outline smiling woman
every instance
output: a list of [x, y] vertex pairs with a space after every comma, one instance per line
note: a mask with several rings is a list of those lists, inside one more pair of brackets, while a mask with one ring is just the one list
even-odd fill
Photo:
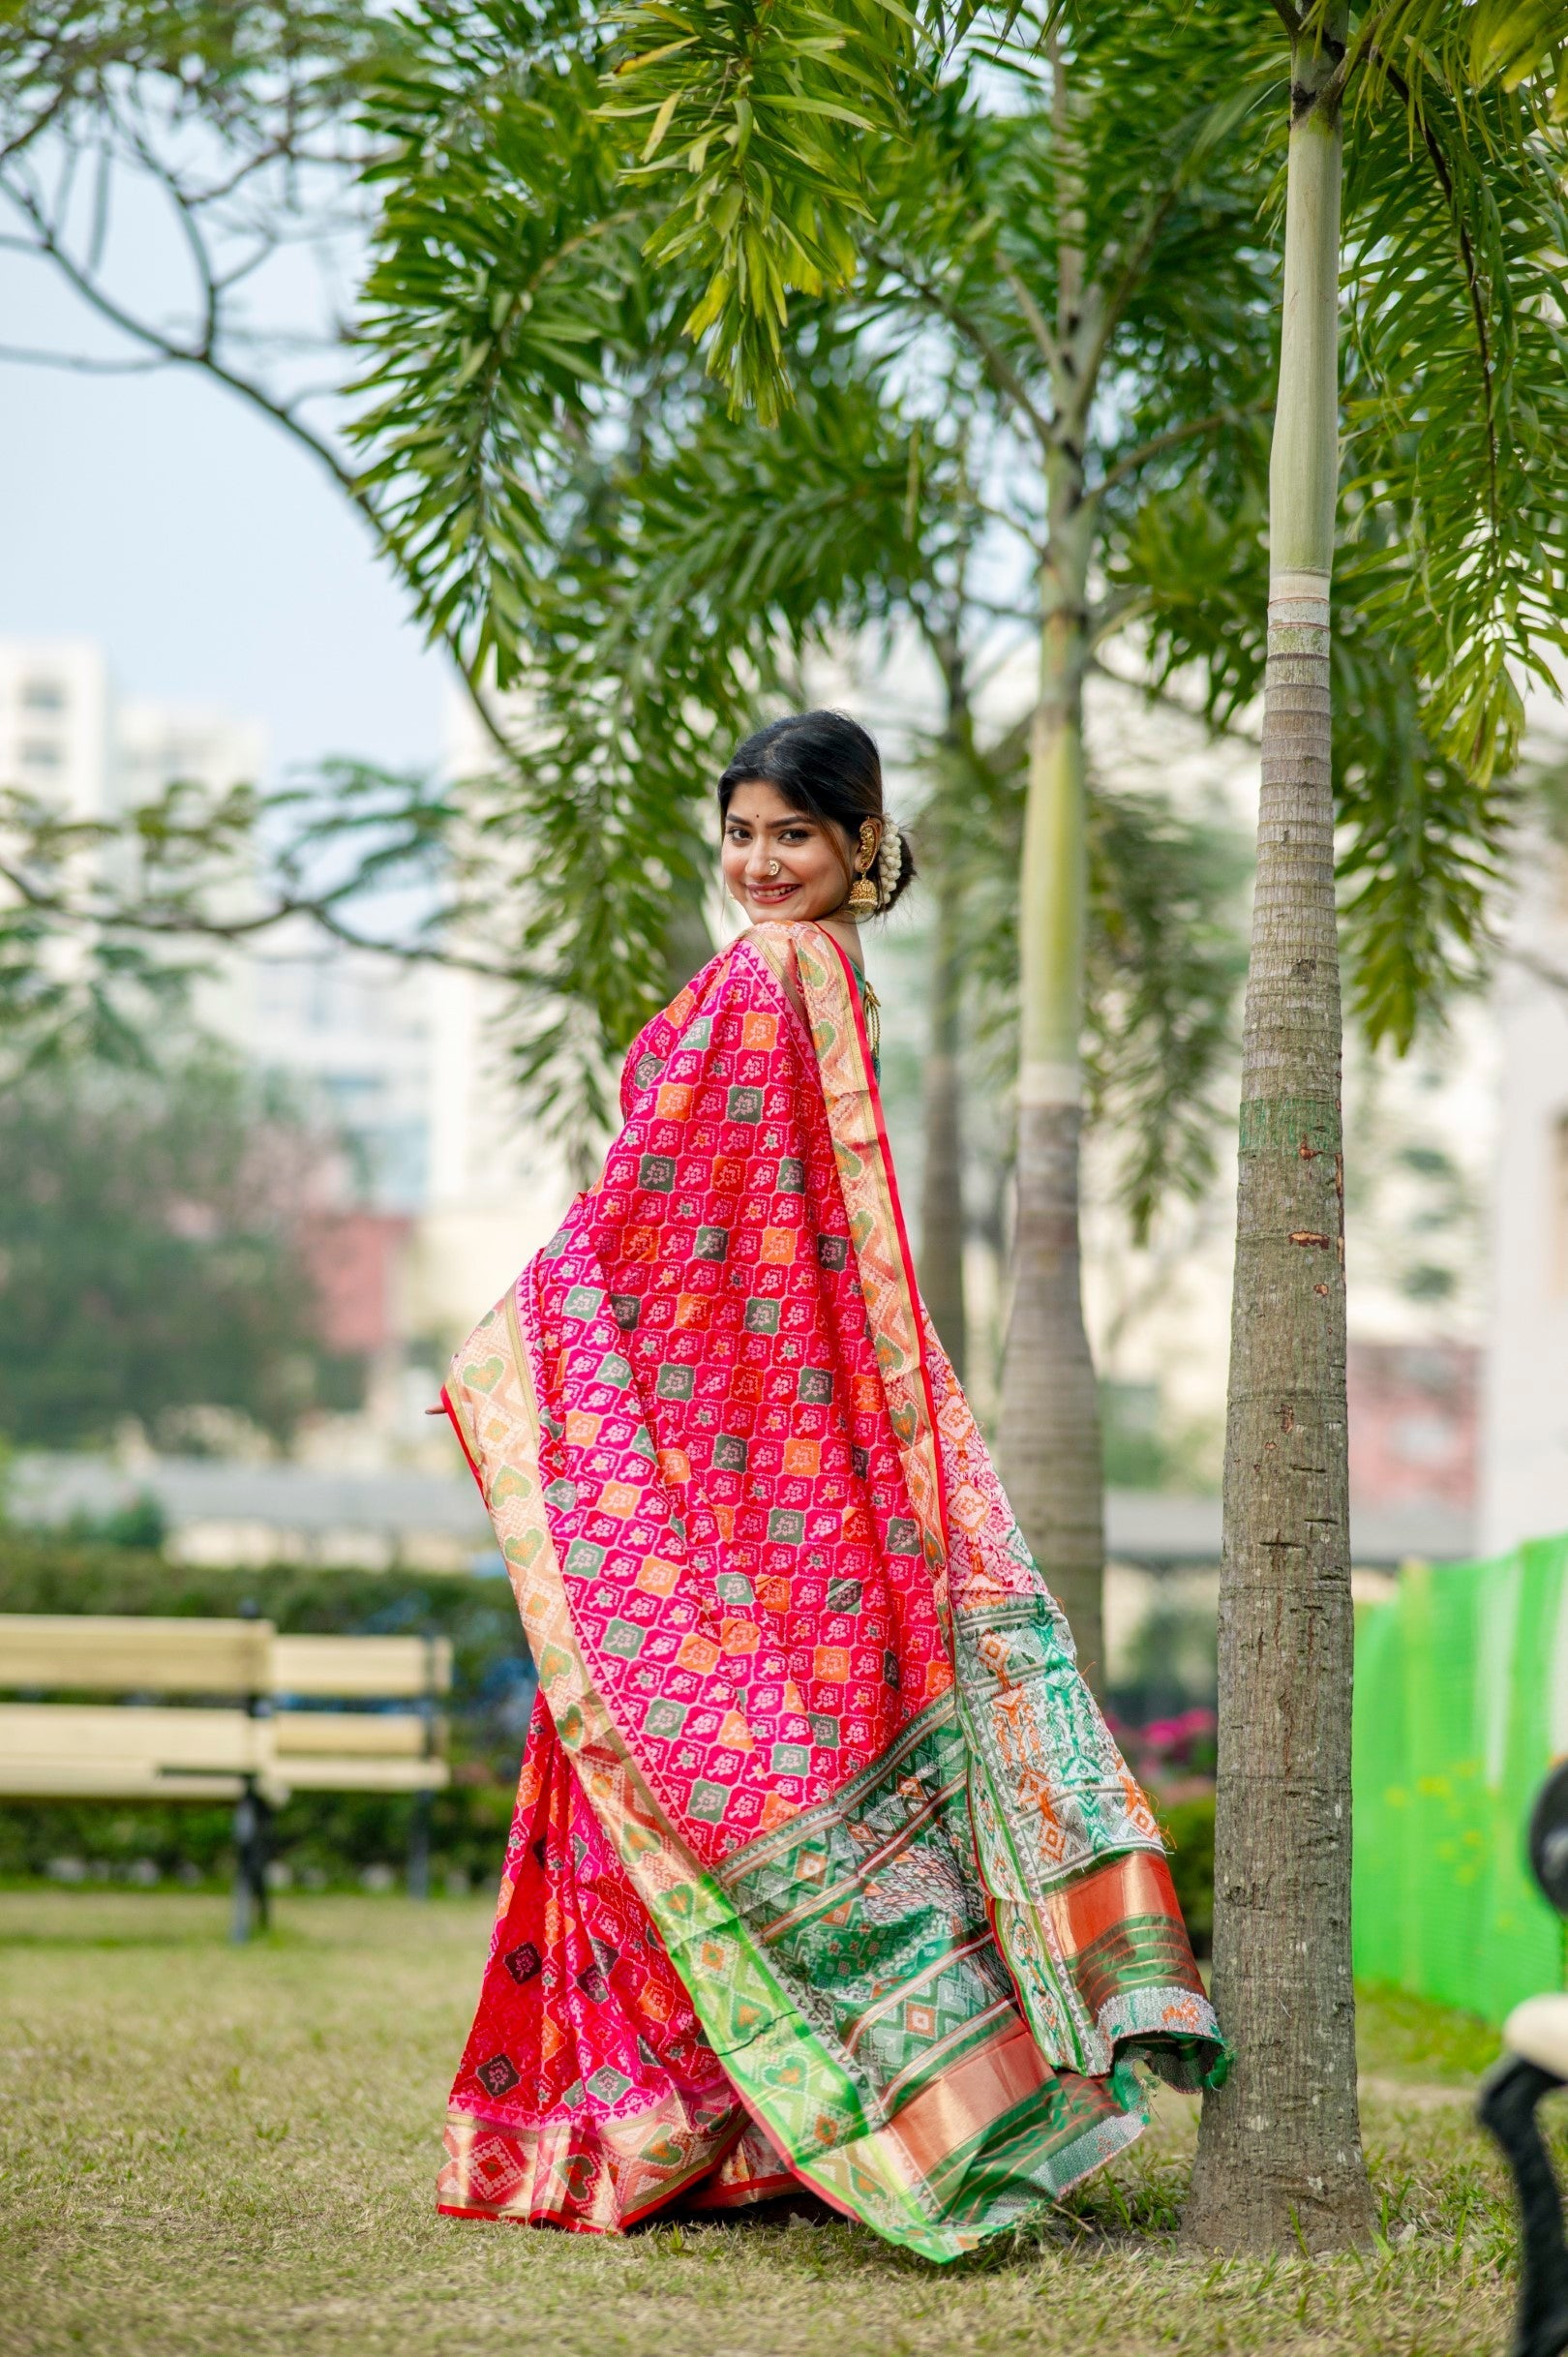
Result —
[[1140, 2133], [1145, 2112], [1131, 2060], [1194, 2089], [1224, 2057], [1176, 1905], [1158, 1825], [1075, 1669], [1070, 1634], [1030, 1556], [917, 1289], [883, 1120], [855, 920], [894, 900], [914, 866], [885, 807], [875, 744], [843, 715], [808, 712], [748, 739], [720, 780], [726, 885], [753, 921], [632, 1043], [621, 1079], [624, 1125], [596, 1185], [457, 1355], [444, 1395], [508, 1562], [540, 1682], [480, 2007], [453, 2091], [440, 2204], [449, 2213], [614, 2232], [674, 2199], [730, 2208], [804, 2187], [926, 2257], [944, 2260], [1030, 2217]]
[[735, 794], [726, 816], [722, 867], [730, 892], [758, 922], [769, 916], [824, 917], [847, 905], [847, 894], [854, 887], [843, 849], [829, 824], [798, 813], [771, 783], [746, 782]]
[[856, 721], [834, 711], [813, 711], [777, 720], [745, 740], [720, 778], [718, 792], [724, 825], [722, 866], [727, 889], [757, 923], [767, 919], [823, 922], [859, 967], [859, 920], [889, 909], [914, 878], [914, 860], [908, 845], [885, 809], [880, 760], [874, 740]]

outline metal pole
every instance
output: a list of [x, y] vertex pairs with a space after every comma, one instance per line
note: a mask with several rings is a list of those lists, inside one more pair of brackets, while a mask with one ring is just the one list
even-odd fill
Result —
[[231, 1941], [242, 1945], [250, 1939], [253, 1930], [255, 1894], [251, 1867], [256, 1811], [259, 1804], [252, 1781], [249, 1777], [234, 1813], [235, 1868], [232, 1897]]
[[[271, 1808], [258, 1791], [255, 1774], [246, 1775], [243, 1794], [236, 1805], [234, 1820], [236, 1858], [230, 1938], [239, 1945], [248, 1941], [257, 1924], [265, 1931], [269, 1923], [269, 1895], [266, 1882]], [[252, 1720], [271, 1716], [270, 1697], [254, 1691], [246, 1697], [246, 1713]], [[239, 1608], [242, 1619], [256, 1620], [261, 1617], [254, 1599], [246, 1599]]]
[[263, 1932], [270, 1928], [270, 1893], [266, 1870], [270, 1859], [272, 1808], [259, 1794], [255, 1798], [250, 1866], [258, 1923]]

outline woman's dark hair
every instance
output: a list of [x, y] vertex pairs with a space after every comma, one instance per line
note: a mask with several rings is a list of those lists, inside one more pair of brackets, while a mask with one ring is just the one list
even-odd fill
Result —
[[[718, 801], [723, 816], [737, 788], [751, 782], [771, 784], [793, 809], [836, 827], [854, 848], [866, 819], [887, 825], [880, 759], [874, 739], [852, 718], [829, 709], [783, 716], [753, 734], [739, 746], [718, 781]], [[889, 909], [915, 876], [915, 863], [907, 838], [900, 834], [900, 866], [891, 891], [883, 893], [882, 910]]]

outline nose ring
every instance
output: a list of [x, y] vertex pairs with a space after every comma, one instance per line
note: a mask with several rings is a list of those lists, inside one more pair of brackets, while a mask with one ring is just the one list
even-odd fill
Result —
[[769, 861], [768, 871], [769, 877], [776, 877], [779, 872], [780, 863], [775, 860]]

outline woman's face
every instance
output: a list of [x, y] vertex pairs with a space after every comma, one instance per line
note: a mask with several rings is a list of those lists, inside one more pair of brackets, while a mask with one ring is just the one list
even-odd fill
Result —
[[772, 919], [799, 921], [827, 917], [843, 906], [852, 877], [852, 844], [840, 828], [795, 810], [772, 784], [747, 781], [734, 791], [725, 820], [721, 866], [727, 890], [755, 922]]

